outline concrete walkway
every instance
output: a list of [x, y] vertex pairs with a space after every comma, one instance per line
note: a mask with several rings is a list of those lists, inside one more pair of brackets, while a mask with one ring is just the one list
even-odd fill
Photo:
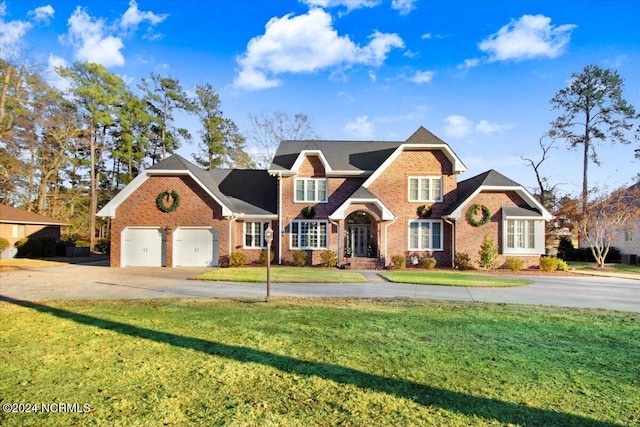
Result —
[[[403, 284], [390, 283], [378, 275], [376, 271], [364, 271], [368, 284], [271, 284], [272, 296], [389, 298], [409, 298], [525, 304], [604, 309], [640, 312], [640, 281], [625, 278], [589, 276], [517, 276], [532, 280], [532, 285], [510, 288], [476, 288]], [[209, 297], [232, 298], [264, 298], [266, 294], [266, 284], [258, 284], [196, 281], [188, 279], [201, 272], [203, 268], [110, 268], [102, 263], [95, 265], [69, 265], [60, 267], [0, 273], [0, 295], [23, 300], [128, 299], [176, 297], [180, 298]]]

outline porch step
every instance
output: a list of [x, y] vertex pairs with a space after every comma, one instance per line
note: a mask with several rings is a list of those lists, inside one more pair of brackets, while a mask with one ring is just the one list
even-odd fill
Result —
[[345, 266], [346, 269], [357, 270], [376, 270], [380, 268], [378, 259], [374, 258], [358, 257], [354, 257], [347, 259], [347, 263]]

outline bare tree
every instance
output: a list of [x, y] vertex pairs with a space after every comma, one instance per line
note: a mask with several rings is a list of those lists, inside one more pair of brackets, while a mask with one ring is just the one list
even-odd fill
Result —
[[296, 140], [317, 139], [318, 137], [314, 129], [310, 118], [306, 114], [298, 113], [293, 115], [280, 111], [276, 111], [270, 114], [262, 113], [258, 115], [249, 115], [250, 128], [248, 134], [248, 138], [254, 142], [254, 148], [258, 151], [253, 154], [254, 161], [258, 167], [268, 167], [271, 163], [278, 147], [281, 141], [286, 140]]
[[544, 144], [544, 138], [549, 135], [546, 134], [538, 140], [542, 153], [541, 158], [537, 161], [521, 156], [521, 159], [529, 164], [534, 171], [538, 185], [538, 189], [535, 194], [539, 202], [545, 207], [550, 208], [554, 202], [554, 196], [555, 190], [558, 184], [551, 186], [549, 185], [549, 181], [547, 177], [542, 176], [541, 171], [541, 166], [550, 156], [549, 154], [551, 149], [556, 149], [553, 139], [549, 144]]

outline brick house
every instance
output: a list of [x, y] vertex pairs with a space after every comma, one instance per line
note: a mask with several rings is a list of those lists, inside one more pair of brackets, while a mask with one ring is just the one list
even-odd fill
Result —
[[493, 170], [459, 182], [457, 177], [467, 169], [448, 145], [421, 126], [408, 140], [396, 142], [348, 141], [282, 141], [268, 170], [202, 170], [176, 154], [145, 170], [106, 205], [97, 215], [111, 218], [111, 265], [214, 266], [223, 264], [234, 251], [244, 253], [250, 262], [256, 261], [265, 245], [264, 233], [269, 225], [275, 231], [272, 247], [279, 263], [291, 261], [293, 251], [306, 250], [310, 263], [318, 264], [323, 250], [335, 250], [341, 265], [349, 264], [357, 268], [371, 268], [388, 265], [394, 253], [410, 258], [435, 257], [439, 266], [452, 266], [455, 252], [466, 252], [475, 260], [483, 237], [488, 234], [497, 243], [502, 259], [512, 256], [522, 257], [527, 264], [537, 264], [539, 256], [545, 252], [544, 223], [552, 217], [525, 188]]
[[9, 246], [0, 256], [1, 257], [13, 257], [18, 252], [14, 245], [19, 241], [25, 238], [36, 239], [53, 239], [59, 242], [61, 235], [61, 229], [69, 224], [54, 218], [15, 208], [4, 204], [0, 204], [0, 237], [7, 239]]

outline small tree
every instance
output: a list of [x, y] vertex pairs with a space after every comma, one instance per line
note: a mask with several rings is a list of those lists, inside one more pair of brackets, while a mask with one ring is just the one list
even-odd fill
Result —
[[478, 264], [481, 268], [492, 269], [497, 268], [498, 264], [498, 249], [493, 239], [491, 239], [488, 235], [485, 235], [479, 251], [480, 260]]
[[636, 227], [635, 220], [640, 217], [640, 182], [630, 188], [619, 189], [606, 196], [600, 196], [588, 205], [584, 216], [580, 222], [579, 228], [581, 240], [585, 241], [589, 246], [596, 262], [600, 268], [604, 268], [605, 260], [610, 250], [617, 233]]

